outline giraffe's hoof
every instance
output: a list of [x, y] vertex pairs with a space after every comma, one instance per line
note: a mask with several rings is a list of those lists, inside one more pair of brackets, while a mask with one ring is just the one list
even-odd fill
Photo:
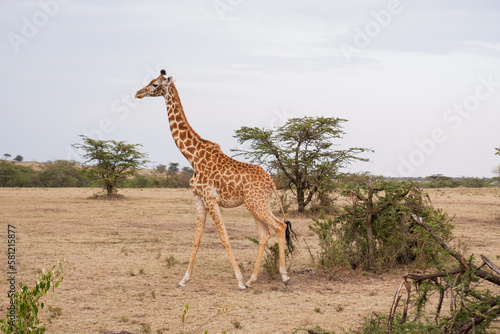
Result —
[[290, 282], [290, 277], [285, 278], [287, 279], [283, 279], [283, 282], [285, 286], [288, 286], [289, 280]]
[[245, 283], [245, 285], [247, 288], [251, 288], [253, 287], [253, 283], [256, 281], [249, 280], [249, 281]]
[[185, 283], [181, 282], [175, 287], [180, 288], [184, 287], [187, 285]]
[[251, 288], [253, 285], [257, 280], [257, 275], [256, 277], [253, 273], [249, 280], [245, 283], [245, 285], [247, 288]]
[[237, 290], [238, 291], [243, 291], [247, 289], [247, 286], [245, 285], [241, 286], [239, 286]]

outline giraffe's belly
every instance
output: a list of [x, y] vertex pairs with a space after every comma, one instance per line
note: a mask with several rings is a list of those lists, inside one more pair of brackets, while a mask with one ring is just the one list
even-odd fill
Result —
[[236, 189], [220, 189], [214, 188], [213, 191], [216, 195], [218, 202], [221, 207], [227, 208], [231, 208], [239, 206], [243, 204], [244, 202], [244, 197], [242, 192], [240, 192]]
[[244, 203], [244, 199], [243, 196], [240, 198], [234, 198], [222, 199], [219, 201], [219, 205], [225, 208], [233, 208], [241, 205]]
[[239, 206], [244, 203], [244, 197], [242, 192], [238, 191], [238, 189], [219, 188], [213, 187], [211, 191], [211, 197], [216, 197], [218, 204], [222, 207], [227, 208], [231, 208]]
[[238, 191], [235, 189], [219, 189], [215, 187], [201, 187], [197, 186], [193, 186], [191, 187], [194, 194], [199, 197], [204, 201], [202, 202], [211, 201], [215, 201], [222, 207], [227, 208], [231, 208], [239, 206], [244, 203], [244, 198], [243, 193]]
[[190, 184], [191, 188], [195, 195], [201, 197], [203, 201], [214, 200], [222, 207], [229, 208], [240, 206], [244, 203], [244, 195], [243, 188], [233, 180], [229, 182], [223, 182], [219, 179], [215, 180], [205, 177], [200, 173], [198, 176], [191, 179]]

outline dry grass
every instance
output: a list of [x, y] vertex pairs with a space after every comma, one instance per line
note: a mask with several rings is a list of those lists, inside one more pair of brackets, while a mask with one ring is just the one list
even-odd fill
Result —
[[[176, 285], [183, 275], [189, 258], [195, 218], [194, 202], [190, 190], [152, 189], [126, 189], [121, 191], [127, 198], [123, 200], [99, 201], [89, 199], [93, 191], [88, 189], [2, 189], [0, 195], [3, 227], [0, 236], [6, 241], [7, 224], [15, 224], [17, 232], [18, 279], [32, 286], [38, 268], [52, 266], [58, 260], [67, 259], [64, 281], [54, 293], [50, 293], [44, 302], [59, 311], [57, 317], [52, 317], [47, 308], [41, 314], [49, 333], [93, 333], [124, 330], [136, 333], [175, 333], [207, 330], [211, 333], [226, 331], [233, 333], [291, 333], [295, 328], [317, 326], [337, 330], [358, 325], [361, 318], [371, 311], [382, 313], [389, 310], [401, 271], [379, 276], [355, 273], [326, 274], [313, 266], [306, 244], [315, 252], [317, 239], [308, 229], [310, 218], [290, 217], [300, 238], [300, 253], [294, 257], [292, 269], [301, 273], [293, 275], [289, 287], [285, 289], [279, 280], [270, 280], [263, 271], [253, 289], [238, 292], [235, 278], [212, 221], [208, 219], [192, 279], [186, 288], [177, 289]], [[432, 203], [457, 216], [455, 234], [463, 238], [473, 253], [485, 255], [496, 261], [500, 255], [498, 243], [500, 232], [500, 189], [448, 189], [431, 191]], [[257, 237], [253, 218], [242, 208], [222, 210], [235, 254], [247, 279], [251, 272], [257, 249], [246, 237]], [[5, 296], [7, 281], [1, 278], [0, 293]], [[187, 303], [190, 309], [184, 323], [180, 320]], [[4, 313], [7, 301], [2, 299], [0, 312]]]

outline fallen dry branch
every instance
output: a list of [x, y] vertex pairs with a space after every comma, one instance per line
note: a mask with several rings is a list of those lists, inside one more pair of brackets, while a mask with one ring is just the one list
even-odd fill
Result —
[[412, 273], [408, 273], [403, 276], [409, 278], [411, 279], [416, 283], [429, 279], [431, 279], [443, 277], [451, 275], [460, 274], [466, 271], [463, 267], [461, 267], [456, 269], [445, 272], [439, 272], [431, 274], [423, 274], [423, 275]]
[[403, 284], [406, 288], [407, 292], [407, 296], [403, 311], [402, 320], [400, 321], [404, 322], [406, 320], [411, 291], [411, 285], [408, 281], [408, 278], [405, 276], [403, 276], [403, 279], [398, 288], [396, 292], [394, 300], [390, 311], [388, 325], [388, 334], [392, 334], [392, 322], [394, 318], [397, 306], [402, 296], [401, 290], [403, 286]]
[[493, 283], [500, 286], [500, 276], [495, 275], [483, 270], [482, 270], [470, 263], [467, 263], [466, 259], [460, 254], [454, 250], [443, 240], [434, 232], [430, 226], [425, 223], [421, 217], [417, 217], [416, 215], [412, 215], [412, 219], [419, 225], [428, 231], [431, 235], [441, 246], [444, 249], [459, 262], [464, 269], [474, 271], [476, 275]]
[[499, 275], [500, 275], [500, 268], [499, 268], [487, 258], [483, 255], [481, 255], [481, 257], [484, 263], [491, 269]]
[[[412, 220], [427, 231], [445, 251], [458, 261], [461, 267], [447, 271], [442, 271], [430, 274], [422, 274], [408, 273], [403, 275], [403, 279], [396, 292], [387, 323], [388, 327], [388, 333], [393, 333], [393, 324], [399, 302], [402, 296], [402, 288], [404, 284], [407, 288], [407, 294], [402, 316], [400, 322], [402, 324], [406, 321], [412, 284], [408, 280], [412, 280], [414, 285], [418, 286], [422, 284], [426, 281], [432, 282], [434, 289], [439, 290], [439, 297], [437, 309], [435, 315], [436, 324], [439, 324], [439, 319], [445, 291], [449, 289], [452, 300], [452, 305], [458, 300], [458, 307], [454, 310], [452, 306], [452, 317], [443, 329], [447, 333], [457, 333], [464, 334], [470, 331], [474, 331], [476, 327], [484, 322], [487, 324], [500, 315], [500, 296], [482, 295], [470, 287], [471, 280], [470, 276], [483, 279], [496, 285], [500, 285], [500, 269], [490, 260], [484, 256], [481, 256], [484, 264], [479, 267], [475, 266], [471, 261], [467, 261], [464, 256], [450, 247], [443, 239], [439, 237], [431, 227], [424, 222], [422, 218], [412, 214]], [[474, 312], [466, 302], [467, 298], [477, 300], [474, 304]], [[462, 311], [469, 311], [472, 316], [466, 317], [460, 315]], [[485, 265], [494, 272], [489, 272], [482, 269]], [[457, 284], [464, 284], [461, 289], [457, 289]], [[454, 281], [448, 278], [455, 276]]]

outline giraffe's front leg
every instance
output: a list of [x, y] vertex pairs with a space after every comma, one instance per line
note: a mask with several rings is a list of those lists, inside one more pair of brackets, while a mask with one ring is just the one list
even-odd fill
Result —
[[217, 229], [219, 233], [221, 241], [227, 252], [229, 256], [231, 264], [238, 282], [238, 290], [243, 290], [247, 288], [243, 282], [243, 277], [240, 270], [230, 246], [229, 239], [226, 229], [223, 222], [221, 213], [220, 208], [216, 201], [211, 201], [206, 203], [206, 206], [212, 217], [215, 223]]
[[200, 197], [196, 196], [197, 208], [197, 220], [194, 238], [193, 241], [193, 247], [189, 263], [188, 268], [183, 278], [179, 283], [177, 287], [182, 287], [186, 286], [186, 283], [190, 280], [193, 269], [196, 256], [200, 245], [207, 214], [207, 211], [203, 202]]

